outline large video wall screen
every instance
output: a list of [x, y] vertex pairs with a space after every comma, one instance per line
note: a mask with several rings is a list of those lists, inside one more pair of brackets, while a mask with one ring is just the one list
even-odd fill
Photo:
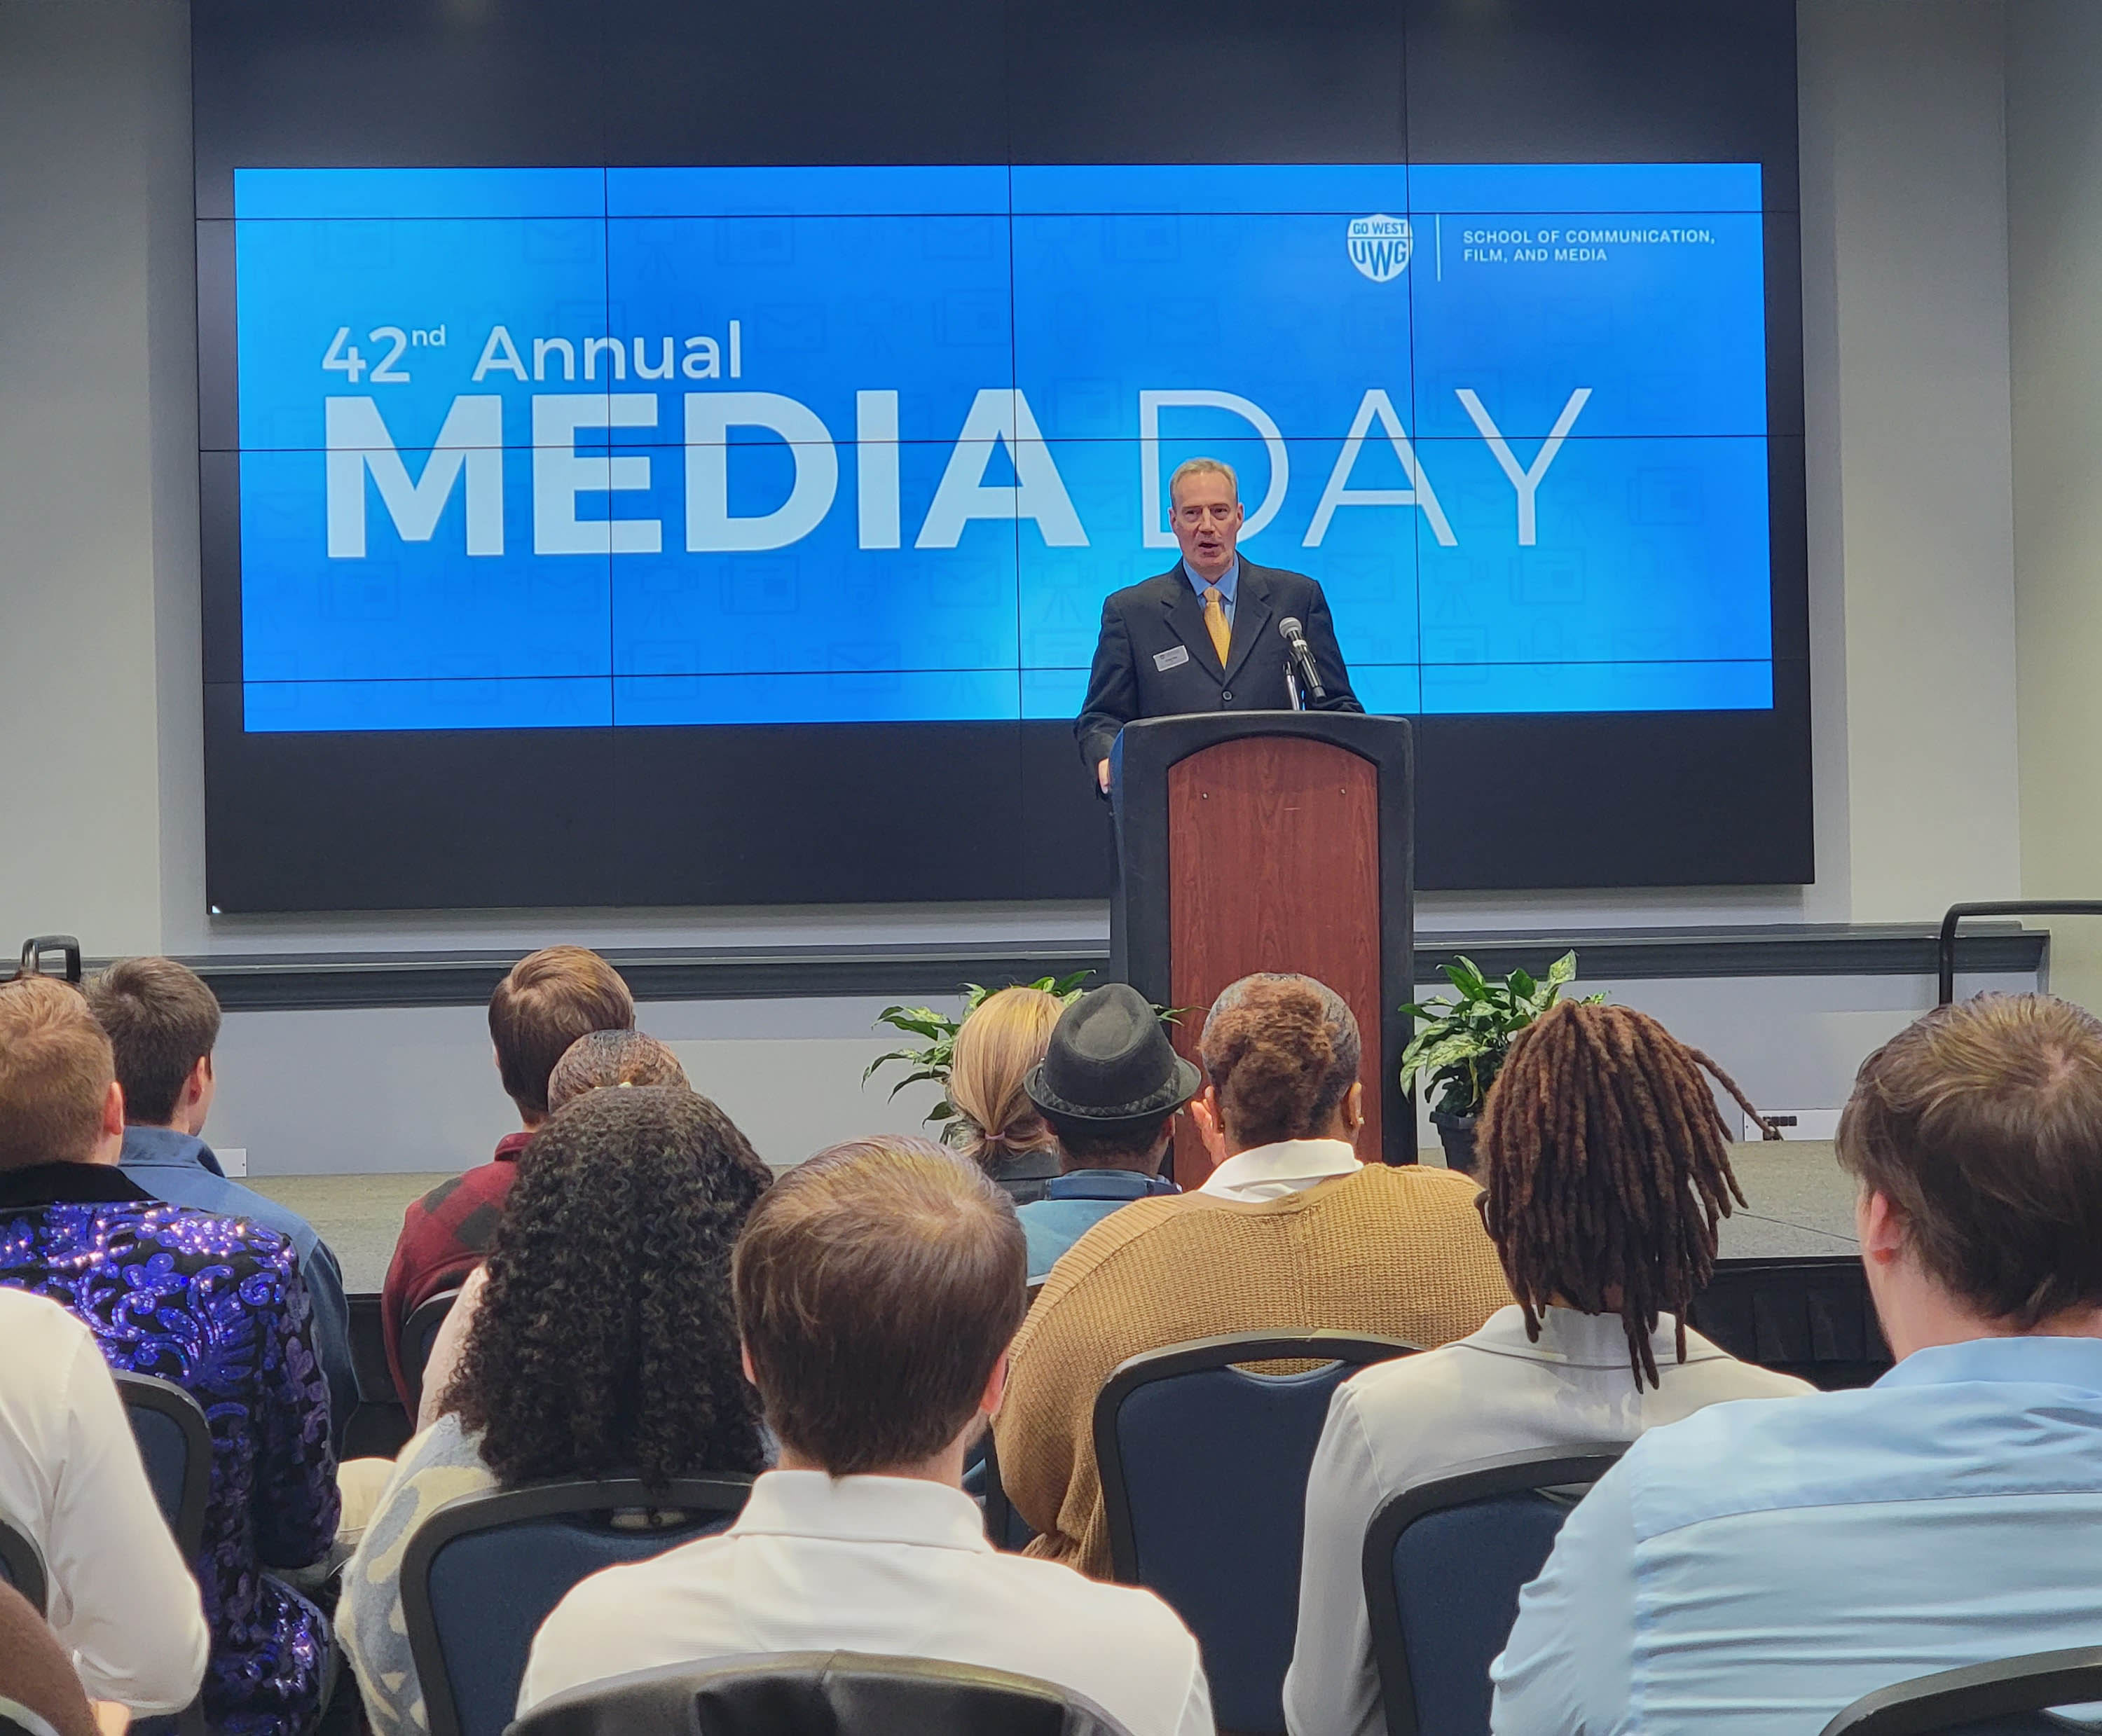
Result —
[[[1451, 158], [1368, 115], [1363, 162], [1294, 159], [1293, 116], [1268, 117], [1271, 161], [1204, 161], [1204, 122], [1169, 162], [1157, 114], [1133, 135], [1100, 90], [1074, 90], [1154, 161], [929, 161], [895, 117], [849, 162], [726, 161], [667, 123], [654, 160], [494, 117], [470, 151], [368, 91], [318, 119], [294, 100], [331, 82], [327, 25], [200, 0], [197, 14], [211, 899], [221, 909], [1098, 897], [1106, 887], [1106, 819], [1069, 739], [1105, 595], [1172, 565], [1166, 478], [1186, 457], [1223, 457], [1241, 477], [1248, 558], [1318, 577], [1367, 707], [1420, 718], [1419, 879], [1426, 888], [1797, 880], [1810, 874], [1796, 272], [1789, 32], [1745, 6], [1770, 64], [1731, 114], [1656, 113], [1633, 158], [1624, 117], [1450, 123]], [[481, 56], [411, 5], [361, 29], [479, 76], [492, 102], [521, 73], [493, 24]], [[1502, 81], [1589, 21], [1610, 42], [1649, 8], [1504, 7]], [[1461, 71], [1480, 46], [1455, 7], [1390, 8]], [[259, 116], [230, 77], [290, 69], [295, 88]], [[1292, 40], [1302, 69], [1338, 52], [1316, 8]], [[1146, 11], [1093, 24], [1111, 73], [1120, 35], [1162, 28]], [[607, 7], [595, 40], [608, 59], [636, 10]], [[1661, 65], [1690, 44], [1650, 33]]]

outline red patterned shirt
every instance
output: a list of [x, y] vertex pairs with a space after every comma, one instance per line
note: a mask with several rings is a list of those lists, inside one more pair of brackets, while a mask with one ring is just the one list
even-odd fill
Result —
[[414, 1309], [433, 1295], [459, 1286], [487, 1255], [515, 1170], [515, 1158], [532, 1141], [532, 1132], [521, 1130], [499, 1141], [492, 1161], [442, 1183], [410, 1205], [382, 1291], [382, 1322], [390, 1374], [405, 1406], [409, 1403], [401, 1355], [402, 1329]]

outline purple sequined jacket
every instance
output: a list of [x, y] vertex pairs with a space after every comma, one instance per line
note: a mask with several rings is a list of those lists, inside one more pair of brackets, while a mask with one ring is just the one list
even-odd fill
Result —
[[158, 1202], [113, 1166], [61, 1162], [0, 1173], [0, 1283], [36, 1291], [60, 1303], [91, 1329], [113, 1368], [159, 1376], [182, 1386], [201, 1402], [215, 1443], [203, 1550], [193, 1563], [213, 1640], [202, 1698], [211, 1725], [242, 1736], [301, 1736], [319, 1716], [329, 1627], [316, 1607], [263, 1570], [308, 1566], [330, 1549], [339, 1516], [326, 1381], [313, 1351], [308, 1296], [291, 1245], [274, 1230]]

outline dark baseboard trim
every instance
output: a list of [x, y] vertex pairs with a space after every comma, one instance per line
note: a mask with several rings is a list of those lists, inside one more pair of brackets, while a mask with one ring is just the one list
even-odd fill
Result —
[[[1575, 948], [1586, 981], [1856, 976], [1934, 977], [1937, 968], [1936, 928], [1925, 924], [1789, 925], [1528, 932], [1419, 932], [1415, 941], [1417, 977], [1435, 981], [1438, 968], [1463, 954], [1493, 974], [1522, 967], [1538, 975], [1559, 953]], [[1108, 967], [1107, 945], [1086, 941], [688, 949], [608, 949], [607, 954], [643, 1002], [832, 996], [934, 997], [956, 994], [965, 982], [996, 984]], [[209, 955], [184, 960], [206, 978], [228, 1012], [482, 1004], [519, 954], [508, 950]], [[1958, 936], [1959, 972], [2027, 973], [2042, 968], [2050, 935], [2045, 929], [1980, 925]]]

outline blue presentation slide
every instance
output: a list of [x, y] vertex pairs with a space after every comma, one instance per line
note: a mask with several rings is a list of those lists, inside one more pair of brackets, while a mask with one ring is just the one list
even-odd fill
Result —
[[1367, 709], [1415, 715], [1766, 709], [1772, 704], [1762, 191], [1755, 164], [237, 170], [235, 177], [244, 708], [250, 732], [1063, 719], [1078, 711], [1105, 596], [1173, 565], [1167, 478], [1186, 458], [1220, 456], [1239, 473], [1246, 558], [1318, 578]]

